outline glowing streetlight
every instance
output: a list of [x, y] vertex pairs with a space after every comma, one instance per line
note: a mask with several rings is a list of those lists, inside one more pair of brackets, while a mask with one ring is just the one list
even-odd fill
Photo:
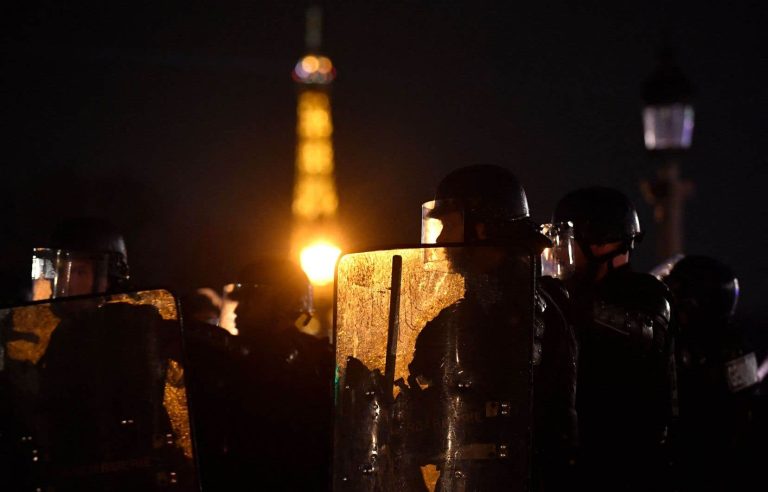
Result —
[[322, 241], [319, 241], [304, 248], [300, 254], [300, 265], [314, 285], [323, 286], [332, 283], [334, 279], [334, 273], [336, 262], [342, 250], [330, 243]]

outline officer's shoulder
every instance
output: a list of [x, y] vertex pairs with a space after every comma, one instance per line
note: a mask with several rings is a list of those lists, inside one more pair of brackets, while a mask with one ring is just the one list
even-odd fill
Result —
[[298, 336], [305, 344], [322, 349], [330, 349], [331, 345], [328, 337], [326, 336], [321, 337], [313, 335], [303, 332], [297, 330]]
[[227, 345], [232, 343], [237, 338], [227, 330], [217, 326], [194, 320], [184, 321], [184, 332], [188, 340], [193, 342], [212, 343], [219, 345]]
[[427, 322], [419, 333], [417, 340], [417, 347], [429, 342], [428, 341], [433, 340], [442, 335], [450, 324], [452, 322], [456, 321], [458, 316], [465, 311], [465, 307], [466, 303], [464, 299], [461, 299], [444, 308], [433, 318]]
[[459, 299], [459, 300], [445, 307], [431, 320], [427, 322], [424, 329], [426, 330], [431, 327], [440, 326], [446, 322], [455, 320], [457, 316], [459, 316], [466, 312], [467, 308], [467, 303], [466, 299]]
[[325, 352], [332, 353], [332, 347], [329, 341], [328, 337], [319, 337], [302, 332], [298, 330], [291, 330], [290, 335], [294, 343], [306, 349], [312, 350], [316, 352], [325, 353]]
[[664, 283], [652, 275], [627, 269], [623, 269], [613, 274], [611, 274], [606, 277], [605, 287], [609, 289], [619, 288], [637, 294], [641, 294], [646, 296], [661, 297], [668, 299], [671, 297], [670, 291]]
[[602, 290], [604, 299], [610, 302], [617, 303], [627, 308], [661, 315], [666, 318], [670, 317], [671, 301], [671, 295], [665, 284], [650, 274], [632, 271], [628, 269], [623, 269], [608, 276]]

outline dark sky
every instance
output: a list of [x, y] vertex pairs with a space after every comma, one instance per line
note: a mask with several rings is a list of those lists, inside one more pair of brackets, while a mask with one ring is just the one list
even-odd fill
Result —
[[[695, 143], [683, 166], [684, 175], [696, 183], [696, 194], [687, 207], [688, 252], [714, 255], [736, 268], [744, 290], [742, 312], [754, 319], [766, 315], [768, 230], [765, 217], [768, 78], [768, 11], [762, 2], [732, 2], [710, 6], [703, 2], [349, 2], [326, 3], [323, 47], [339, 70], [333, 93], [337, 174], [343, 222], [350, 244], [360, 246], [418, 241], [420, 203], [430, 198], [441, 175], [464, 164], [497, 163], [514, 171], [525, 185], [534, 217], [545, 221], [558, 198], [575, 187], [596, 184], [618, 187], [636, 201], [649, 236], [637, 255], [641, 268], [653, 266], [653, 221], [637, 187], [640, 179], [653, 176], [654, 166], [644, 151], [640, 115], [642, 83], [653, 70], [663, 31], [677, 49], [680, 66], [697, 88]], [[30, 246], [41, 243], [62, 216], [107, 215], [126, 231], [134, 277], [142, 283], [171, 285], [180, 289], [226, 281], [246, 261], [260, 253], [279, 251], [287, 245], [294, 151], [295, 91], [289, 73], [303, 49], [304, 2], [248, 2], [106, 2], [94, 5], [45, 2], [3, 11], [1, 25], [3, 148], [0, 176], [0, 260], [4, 269], [17, 262], [28, 265]]]

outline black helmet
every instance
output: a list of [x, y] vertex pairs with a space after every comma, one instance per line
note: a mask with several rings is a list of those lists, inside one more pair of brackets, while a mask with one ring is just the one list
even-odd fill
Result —
[[539, 234], [531, 221], [526, 194], [518, 179], [508, 170], [502, 167], [493, 165], [474, 165], [458, 169], [448, 174], [438, 185], [434, 201], [423, 204], [422, 238], [424, 242], [430, 242], [425, 234], [428, 220], [442, 217], [451, 212], [461, 212], [463, 221], [463, 240], [470, 243], [480, 241], [476, 236], [475, 224], [483, 223], [487, 240], [492, 241], [515, 239], [523, 239], [528, 246], [540, 250], [550, 245], [549, 240]]
[[76, 218], [66, 220], [60, 223], [53, 232], [46, 248], [35, 249], [33, 256], [54, 256], [65, 262], [70, 262], [77, 259], [92, 261], [99, 264], [98, 275], [106, 279], [106, 285], [93, 293], [115, 291], [125, 287], [129, 279], [129, 268], [127, 258], [127, 252], [123, 236], [115, 226], [107, 220], [98, 218]]
[[640, 241], [643, 235], [641, 230], [638, 216], [635, 207], [626, 195], [615, 189], [604, 187], [590, 187], [577, 190], [569, 193], [558, 202], [553, 217], [553, 222], [557, 223], [570, 221], [573, 225], [575, 240], [582, 245], [601, 244], [621, 241], [626, 242], [630, 250], [635, 241]]
[[229, 296], [232, 300], [244, 301], [251, 295], [258, 295], [259, 291], [269, 290], [277, 293], [280, 300], [281, 306], [297, 316], [306, 315], [306, 323], [314, 312], [312, 286], [303, 270], [295, 263], [287, 259], [264, 257], [250, 263], [241, 269], [237, 277], [233, 292]]
[[[508, 170], [499, 166], [491, 165], [474, 165], [457, 169], [442, 179], [437, 188], [435, 197], [436, 205], [452, 203], [461, 207], [464, 213], [476, 221], [490, 222], [503, 221], [513, 221], [529, 217], [529, 209], [525, 191], [515, 176]], [[441, 209], [437, 208], [433, 211], [433, 215], [439, 215]]]
[[678, 309], [685, 309], [688, 316], [693, 316], [692, 320], [698, 321], [721, 322], [729, 320], [734, 315], [739, 296], [739, 283], [732, 269], [725, 264], [711, 257], [694, 255], [689, 255], [683, 257], [676, 262], [667, 275], [663, 276], [662, 280], [667, 284], [675, 299]]
[[123, 236], [114, 225], [105, 219], [95, 218], [76, 218], [63, 221], [52, 233], [50, 241], [50, 247], [60, 249], [99, 253], [103, 252], [116, 254], [127, 258], [127, 252]]

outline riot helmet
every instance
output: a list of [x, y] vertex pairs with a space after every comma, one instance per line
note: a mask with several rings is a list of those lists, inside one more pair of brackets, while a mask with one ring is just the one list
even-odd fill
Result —
[[[610, 265], [613, 258], [632, 250], [637, 242], [643, 237], [637, 212], [633, 204], [626, 195], [615, 189], [597, 186], [579, 189], [567, 194], [558, 202], [553, 217], [553, 223], [570, 222], [573, 226], [574, 239], [584, 254], [592, 270], [596, 270], [596, 266], [603, 263]], [[602, 245], [619, 242], [621, 247], [606, 254], [599, 256], [593, 255], [591, 245]]]
[[434, 200], [422, 204], [422, 243], [466, 243], [471, 244], [525, 239], [542, 248], [548, 245], [548, 241], [536, 231], [530, 217], [526, 193], [517, 178], [508, 170], [502, 167], [493, 165], [474, 165], [457, 169], [442, 179], [437, 188]]
[[78, 218], [64, 221], [54, 230], [47, 247], [33, 249], [32, 268], [33, 300], [77, 295], [113, 292], [125, 288], [129, 278], [129, 270], [125, 242], [122, 235], [113, 224], [106, 220], [95, 218]]
[[242, 335], [256, 335], [248, 332], [257, 329], [263, 331], [274, 331], [286, 328], [282, 323], [286, 321], [292, 322], [297, 329], [308, 324], [314, 312], [312, 286], [303, 270], [295, 263], [286, 259], [265, 257], [248, 264], [238, 274], [236, 283], [225, 286], [225, 304], [231, 304], [228, 308], [234, 312], [236, 331]]
[[690, 323], [727, 323], [734, 316], [739, 296], [739, 282], [732, 269], [721, 261], [710, 257], [697, 255], [679, 256], [675, 261], [671, 262], [668, 272], [661, 272], [660, 279], [668, 286], [674, 297], [678, 314]]

